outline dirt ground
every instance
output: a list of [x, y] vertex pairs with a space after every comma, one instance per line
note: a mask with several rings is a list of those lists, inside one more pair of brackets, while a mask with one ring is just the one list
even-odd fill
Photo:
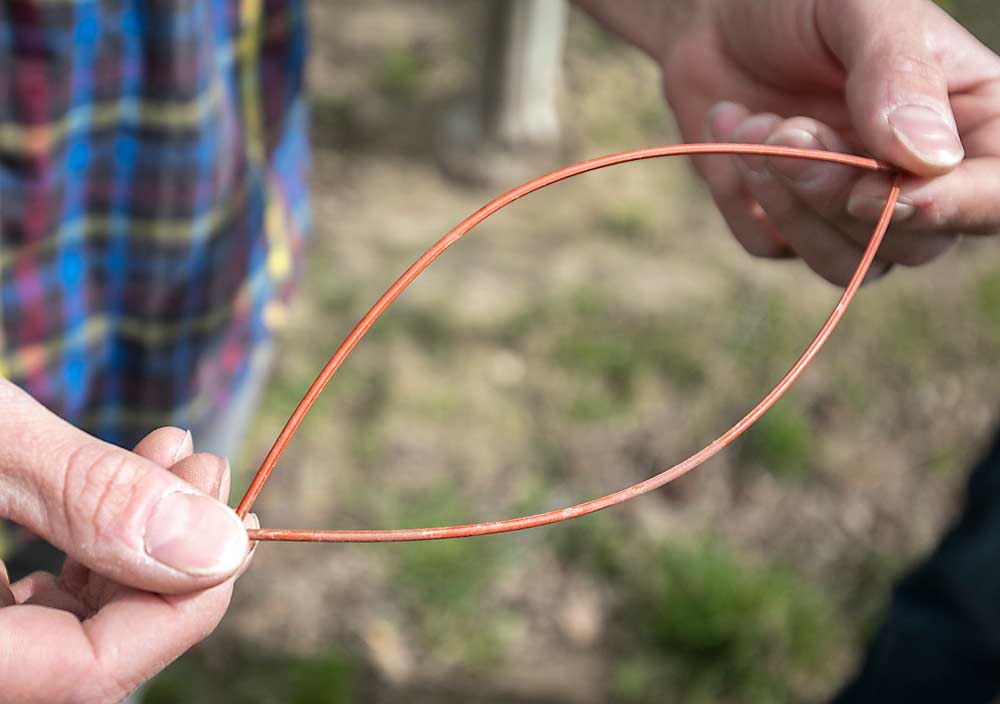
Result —
[[[321, 701], [493, 702], [798, 701], [818, 699], [848, 675], [898, 573], [932, 545], [953, 511], [966, 469], [995, 422], [1000, 325], [1000, 280], [996, 242], [968, 241], [930, 268], [900, 271], [865, 290], [811, 370], [748, 438], [662, 492], [574, 523], [519, 534], [432, 545], [262, 545], [220, 633], [180, 666], [218, 671], [309, 662], [323, 686]], [[531, 196], [484, 225], [436, 264], [374, 329], [327, 389], [257, 505], [265, 526], [400, 527], [497, 518], [563, 506], [620, 488], [686, 456], [723, 431], [768, 390], [817, 329], [838, 295], [798, 264], [753, 261], [735, 244], [686, 162], [657, 161], [591, 174]], [[281, 333], [279, 363], [242, 464], [249, 474], [327, 355], [378, 295], [430, 242], [517, 179], [516, 167], [483, 186], [448, 179], [440, 165], [443, 124], [476, 84], [481, 2], [312, 2], [316, 225], [306, 281]], [[574, 14], [567, 48], [562, 144], [530, 155], [535, 172], [585, 157], [678, 139], [649, 62]]]

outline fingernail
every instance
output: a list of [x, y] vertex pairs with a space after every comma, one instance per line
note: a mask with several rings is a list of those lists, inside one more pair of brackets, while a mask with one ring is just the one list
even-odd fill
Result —
[[175, 463], [188, 454], [193, 450], [193, 440], [190, 430], [186, 430], [183, 438], [173, 453], [172, 463]]
[[[244, 559], [244, 561], [236, 574], [237, 578], [241, 577], [249, 568], [253, 560], [260, 541], [251, 541], [250, 549]], [[260, 522], [257, 514], [249, 513], [243, 521], [245, 527], [249, 530], [260, 528]]]
[[[775, 114], [761, 113], [746, 118], [734, 131], [732, 137], [732, 141], [756, 144], [763, 143], [781, 120]], [[752, 175], [770, 177], [767, 160], [765, 156], [749, 155], [741, 155], [739, 160]]]
[[732, 102], [722, 101], [713, 106], [709, 111], [706, 117], [706, 134], [708, 141], [715, 142], [721, 141], [726, 135], [722, 134], [720, 119], [726, 112], [738, 109], [738, 105]]
[[[771, 157], [768, 163], [773, 170], [788, 179], [807, 183], [815, 180], [828, 169], [828, 165], [818, 162], [804, 159], [783, 157]], [[771, 145], [817, 150], [824, 148], [815, 136], [805, 130], [797, 128], [790, 128], [774, 133], [767, 143]]]
[[[877, 222], [880, 218], [886, 204], [885, 199], [872, 198], [867, 196], [854, 195], [849, 199], [847, 207], [848, 213], [855, 218], [868, 222]], [[892, 222], [902, 222], [912, 217], [917, 209], [911, 204], [898, 200], [894, 207]]]
[[243, 561], [247, 548], [247, 535], [241, 520], [234, 512], [206, 496], [177, 491], [166, 495], [160, 499], [146, 525], [145, 546], [147, 554], [155, 560], [171, 568], [194, 576], [223, 575], [234, 572]]
[[888, 121], [898, 139], [918, 158], [931, 165], [950, 168], [955, 166], [964, 158], [964, 150], [955, 127], [942, 115], [929, 107], [918, 105], [907, 105], [896, 108], [889, 114]]
[[[260, 529], [261, 526], [259, 518], [255, 513], [249, 513], [243, 521], [245, 527], [249, 530], [255, 530]], [[259, 541], [253, 540], [251, 542], [251, 546], [249, 554], [247, 558], [248, 561], [252, 559], [253, 554], [254, 554], [259, 543]]]

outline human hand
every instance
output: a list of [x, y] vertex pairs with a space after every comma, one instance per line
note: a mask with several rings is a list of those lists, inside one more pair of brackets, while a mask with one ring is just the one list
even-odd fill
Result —
[[194, 454], [190, 434], [175, 428], [161, 428], [147, 435], [131, 453], [96, 440], [54, 416], [13, 385], [0, 378], [0, 517], [13, 519], [69, 554], [60, 577], [38, 572], [8, 586], [7, 573], [0, 561], [0, 694], [2, 701], [51, 704], [117, 702], [215, 629], [228, 607], [235, 579], [249, 566], [247, 530], [233, 511], [219, 502], [229, 499], [229, 463], [214, 455]]
[[[663, 42], [643, 47], [658, 59], [663, 71], [665, 91], [686, 141], [752, 142], [870, 154], [908, 172], [892, 224], [873, 270], [884, 271], [893, 263], [916, 266], [931, 261], [955, 243], [960, 234], [990, 234], [1000, 229], [1000, 59], [929, 0], [706, 0], [692, 5], [687, 18], [663, 29]], [[776, 158], [705, 157], [696, 162], [731, 230], [749, 252], [764, 257], [799, 256], [818, 274], [843, 286], [856, 267], [889, 190], [889, 177], [835, 165]]]

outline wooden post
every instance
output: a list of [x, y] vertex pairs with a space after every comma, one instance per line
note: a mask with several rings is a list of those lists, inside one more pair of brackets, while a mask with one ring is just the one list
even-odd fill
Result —
[[485, 135], [512, 146], [556, 141], [559, 135], [557, 101], [562, 75], [562, 60], [568, 10], [565, 0], [504, 0], [492, 2], [488, 16], [485, 59], [484, 63], [481, 119]]
[[456, 178], [481, 182], [505, 183], [532, 175], [554, 156], [559, 141], [560, 127], [557, 105], [562, 78], [562, 62], [568, 15], [567, 0], [491, 0], [487, 9], [484, 33], [481, 77], [473, 100], [459, 105], [447, 115], [438, 152], [445, 170]]

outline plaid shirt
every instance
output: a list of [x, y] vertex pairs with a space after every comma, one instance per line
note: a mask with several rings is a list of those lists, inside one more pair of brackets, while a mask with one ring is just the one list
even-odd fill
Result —
[[109, 441], [129, 446], [151, 428], [169, 423], [194, 428], [221, 409], [246, 376], [248, 352], [268, 336], [269, 325], [292, 286], [308, 217], [304, 176], [307, 154], [303, 79], [306, 19], [302, 0], [6, 0], [0, 6], [0, 372], [68, 420]]

